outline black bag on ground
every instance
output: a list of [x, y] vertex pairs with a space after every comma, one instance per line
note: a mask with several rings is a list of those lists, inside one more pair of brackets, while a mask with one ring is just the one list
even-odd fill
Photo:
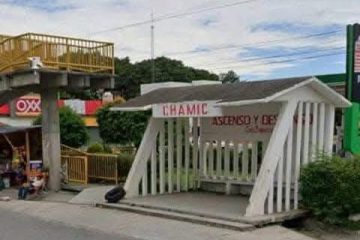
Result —
[[123, 187], [121, 186], [117, 186], [110, 190], [105, 194], [105, 201], [106, 199], [108, 203], [116, 203], [124, 197], [126, 193]]

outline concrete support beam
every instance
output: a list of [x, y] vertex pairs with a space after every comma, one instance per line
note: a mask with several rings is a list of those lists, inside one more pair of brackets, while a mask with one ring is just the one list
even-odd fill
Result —
[[89, 76], [75, 75], [69, 75], [68, 78], [68, 88], [71, 90], [78, 90], [85, 89], [90, 87], [90, 78]]
[[61, 169], [60, 156], [60, 138], [59, 115], [59, 111], [57, 105], [57, 88], [42, 88], [41, 93], [42, 122], [42, 131], [43, 161], [44, 167], [49, 169], [49, 173], [48, 188], [51, 190], [56, 191], [60, 190], [61, 177], [60, 174]]
[[9, 102], [10, 108], [10, 116], [11, 118], [15, 118], [16, 116], [16, 101], [17, 100], [13, 99]]
[[2, 91], [9, 90], [10, 86], [10, 79], [5, 76], [1, 76], [0, 79], [0, 91]]
[[68, 77], [66, 73], [41, 73], [41, 87], [42, 89], [47, 88], [54, 88], [67, 87], [68, 85]]
[[10, 80], [10, 86], [11, 88], [26, 87], [28, 86], [40, 84], [40, 73], [33, 71], [34, 72], [30, 72], [19, 74], [14, 74]]
[[91, 79], [90, 77], [90, 87], [93, 89], [113, 89], [114, 87], [115, 81], [113, 77], [100, 78], [96, 78], [92, 77]]

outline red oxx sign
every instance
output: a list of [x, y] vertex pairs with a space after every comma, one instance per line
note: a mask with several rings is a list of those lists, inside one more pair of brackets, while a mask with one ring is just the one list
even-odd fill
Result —
[[30, 97], [23, 97], [16, 100], [16, 105], [15, 103], [16, 111], [16, 115], [21, 116], [33, 116], [38, 115], [41, 111], [41, 102], [39, 97], [34, 97], [28, 96]]
[[153, 106], [153, 117], [160, 118], [166, 118], [187, 117], [210, 117], [221, 116], [222, 114], [221, 108], [214, 106], [215, 102], [214, 101], [200, 102], [194, 102], [172, 103], [157, 104]]

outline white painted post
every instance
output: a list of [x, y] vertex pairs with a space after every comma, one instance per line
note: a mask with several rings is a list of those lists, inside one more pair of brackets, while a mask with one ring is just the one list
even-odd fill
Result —
[[268, 142], [264, 140], [262, 143], [262, 162], [265, 156], [266, 151], [268, 143]]
[[185, 134], [184, 138], [185, 136], [185, 191], [188, 191], [189, 187], [189, 168], [190, 162], [189, 164], [190, 158], [190, 151], [189, 134], [189, 120], [187, 117], [185, 120], [184, 130]]
[[282, 211], [283, 195], [283, 175], [284, 167], [283, 169], [284, 163], [284, 154], [282, 153], [279, 160], [277, 171], [277, 198], [276, 196], [277, 202], [277, 211], [278, 213]]
[[319, 110], [319, 119], [318, 136], [318, 141], [319, 145], [318, 146], [318, 150], [321, 152], [319, 153], [323, 153], [324, 149], [324, 139], [325, 121], [325, 103], [320, 103]]
[[330, 155], [332, 154], [333, 145], [334, 135], [334, 129], [335, 113], [335, 109], [334, 105], [331, 104], [327, 104], [326, 107], [326, 111], [325, 130], [326, 128], [325, 135], [324, 150], [325, 154]]
[[160, 194], [164, 194], [165, 192], [165, 123], [162, 119], [162, 124], [159, 135], [159, 159], [160, 185]]
[[229, 154], [230, 156], [229, 142], [227, 139], [225, 142], [225, 151], [224, 156], [225, 160], [224, 165], [225, 165], [224, 168], [224, 175], [226, 179], [228, 179], [230, 175], [230, 158]]
[[173, 156], [174, 146], [174, 134], [173, 136], [174, 126], [173, 119], [168, 119], [168, 192], [171, 193], [173, 192], [173, 179], [172, 181], [173, 172], [174, 154]]
[[208, 157], [208, 153], [209, 143], [207, 142], [202, 142], [202, 146], [201, 144], [202, 150], [202, 163], [201, 167], [202, 171], [202, 176], [206, 178], [208, 177], [208, 162], [207, 164]]
[[290, 125], [292, 124], [294, 112], [295, 112], [297, 103], [295, 100], [291, 100], [288, 102], [283, 103], [277, 120], [273, 131], [270, 138], [269, 144], [266, 151], [263, 161], [261, 165], [259, 173], [249, 200], [249, 204], [246, 210], [246, 216], [264, 215], [264, 207], [266, 198], [270, 189], [270, 185], [269, 182], [273, 180], [274, 175], [280, 156], [280, 151], [279, 150], [283, 149], [284, 145], [289, 129]]
[[221, 142], [222, 142], [221, 140], [217, 140], [217, 144], [216, 151], [217, 155], [216, 162], [217, 162], [216, 167], [216, 174], [217, 178], [220, 178], [222, 174], [222, 149]]
[[318, 148], [317, 141], [317, 137], [318, 131], [317, 133], [318, 121], [318, 103], [315, 103], [314, 101], [313, 106], [312, 112], [313, 118], [312, 130], [311, 145], [311, 152], [310, 157], [311, 155], [311, 160], [312, 162], [315, 158], [315, 154], [316, 156]]
[[291, 177], [293, 156], [293, 148], [292, 150], [293, 144], [293, 122], [292, 122], [289, 128], [286, 145], [286, 177], [285, 196], [285, 210], [288, 211], [290, 210], [290, 203], [291, 185], [292, 177]]
[[311, 108], [310, 102], [306, 102], [305, 105], [305, 117], [304, 132], [303, 151], [303, 164], [307, 164], [309, 161], [309, 143], [310, 125], [310, 106]]
[[146, 168], [143, 175], [142, 180], [142, 196], [147, 196], [148, 192], [148, 174], [147, 165], [146, 163]]
[[211, 177], [213, 177], [214, 173], [214, 154], [213, 141], [210, 141], [208, 150], [209, 152], [209, 164], [208, 175]]
[[182, 162], [182, 120], [181, 118], [177, 118], [176, 121], [176, 188], [177, 192], [180, 192], [181, 190], [181, 180]]
[[199, 138], [198, 133], [198, 118], [193, 118], [193, 128], [192, 132], [193, 136], [193, 179], [194, 189], [198, 188], [197, 187], [197, 183], [198, 167], [198, 153], [199, 155], [198, 142]]
[[301, 157], [302, 137], [302, 127], [303, 107], [303, 102], [299, 102], [298, 107], [298, 113], [297, 120], [298, 118], [297, 125], [296, 139], [295, 166], [295, 173], [294, 192], [294, 209], [298, 209], [298, 197], [299, 181], [300, 171], [301, 161]]
[[256, 141], [255, 140], [252, 144], [252, 149], [251, 166], [251, 178], [254, 182], [255, 180], [257, 175], [258, 165], [258, 142]]
[[268, 208], [268, 214], [272, 214], [273, 213], [274, 205], [273, 207], [274, 203], [274, 178], [273, 174], [270, 178], [270, 179], [268, 184], [270, 185], [269, 188], [268, 198], [267, 202]]
[[235, 143], [234, 141], [234, 155], [233, 153], [234, 159], [233, 158], [234, 164], [234, 178], [237, 179], [239, 178], [239, 143], [237, 142]]
[[153, 149], [151, 155], [151, 193], [152, 195], [156, 195], [157, 191], [157, 164], [156, 141], [155, 142], [154, 146], [153, 144]]
[[157, 135], [160, 130], [162, 125], [162, 121], [158, 119], [150, 118], [148, 125], [142, 139], [141, 143], [137, 152], [133, 163], [127, 178], [124, 188], [127, 193], [127, 197], [131, 197], [138, 196], [139, 192], [139, 184], [143, 177], [147, 167], [147, 162], [150, 157], [151, 152], [153, 146], [156, 141]]
[[248, 167], [249, 163], [248, 156], [248, 143], [246, 142], [242, 144], [243, 148], [242, 149], [242, 179], [246, 181], [248, 180], [249, 172]]

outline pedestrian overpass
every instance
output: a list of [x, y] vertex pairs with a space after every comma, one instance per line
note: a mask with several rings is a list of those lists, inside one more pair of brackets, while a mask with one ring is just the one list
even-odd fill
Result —
[[50, 176], [48, 185], [50, 189], [59, 190], [60, 186], [60, 147], [59, 120], [57, 102], [57, 94], [59, 90], [64, 90], [81, 91], [85, 89], [109, 89], [113, 87], [114, 83], [114, 43], [96, 41], [43, 34], [33, 33], [26, 33], [16, 36], [0, 35], [0, 105], [31, 92], [40, 93], [42, 100], [42, 117], [43, 158], [44, 166], [49, 168]]

